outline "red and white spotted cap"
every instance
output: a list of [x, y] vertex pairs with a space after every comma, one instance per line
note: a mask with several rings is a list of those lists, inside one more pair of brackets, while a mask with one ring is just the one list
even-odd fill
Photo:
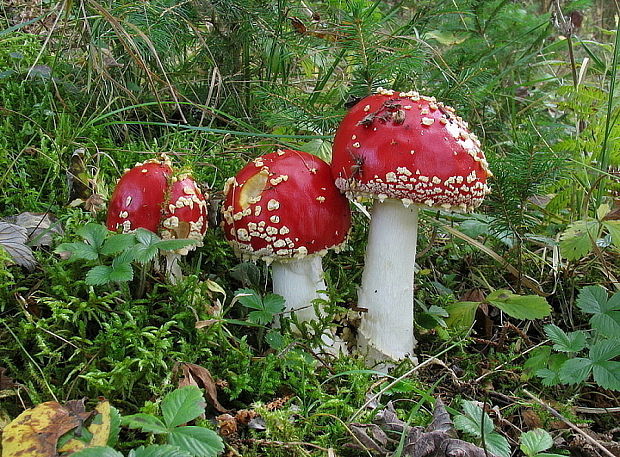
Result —
[[351, 226], [351, 216], [347, 199], [335, 188], [329, 165], [317, 157], [304, 152], [292, 150], [279, 150], [255, 159], [227, 181], [224, 191], [226, 195], [223, 207], [223, 226], [226, 237], [240, 257], [269, 261], [304, 257], [308, 255], [324, 255], [328, 249], [338, 247], [344, 243]]
[[160, 232], [162, 239], [170, 239], [189, 238], [197, 241], [198, 243], [183, 249], [179, 253], [186, 254], [188, 250], [193, 250], [197, 246], [202, 246], [202, 241], [208, 225], [207, 204], [206, 200], [193, 178], [187, 172], [171, 178], [171, 184], [166, 206], [164, 210], [162, 225]]
[[397, 92], [380, 88], [377, 93], [363, 99], [352, 108], [343, 119], [336, 134], [333, 148], [332, 171], [337, 187], [350, 198], [361, 197], [401, 199], [404, 205], [417, 204], [454, 210], [470, 211], [479, 206], [490, 190], [486, 183], [487, 178], [492, 176], [476, 135], [468, 131], [468, 124], [455, 114], [454, 109], [439, 102], [433, 97], [427, 97], [414, 92]]
[[154, 232], [158, 231], [162, 216], [163, 206], [168, 189], [168, 183], [172, 173], [171, 162], [163, 153], [160, 157], [136, 164], [132, 169], [126, 171], [118, 181], [109, 203], [106, 226], [109, 230], [116, 231], [120, 229], [124, 233], [131, 232], [138, 228], [144, 228]]

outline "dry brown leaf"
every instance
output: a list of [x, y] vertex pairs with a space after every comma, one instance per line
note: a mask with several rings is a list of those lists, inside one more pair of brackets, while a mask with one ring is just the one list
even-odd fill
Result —
[[28, 238], [26, 229], [18, 225], [4, 222], [0, 222], [0, 244], [6, 251], [15, 263], [28, 269], [33, 270], [37, 264], [37, 262], [30, 247], [25, 244]]
[[0, 367], [0, 390], [12, 389], [12, 388], [16, 387], [16, 385], [13, 380], [13, 379], [6, 375], [6, 368], [2, 367]]
[[62, 226], [54, 214], [48, 212], [44, 213], [25, 212], [15, 216], [6, 217], [1, 221], [17, 225], [26, 229], [27, 233], [27, 243], [32, 247], [51, 246], [54, 237], [58, 235], [62, 236], [64, 233]]
[[237, 432], [238, 427], [237, 426], [237, 422], [235, 418], [229, 414], [223, 414], [216, 417], [218, 424], [218, 430], [219, 434], [225, 437], [229, 436]]
[[537, 412], [532, 409], [526, 409], [521, 412], [522, 419], [525, 425], [529, 430], [533, 430], [538, 428], [542, 428], [542, 421], [540, 417]]
[[183, 387], [189, 385], [193, 385], [205, 390], [207, 400], [218, 412], [225, 412], [229, 411], [220, 404], [217, 398], [217, 386], [215, 381], [208, 370], [198, 365], [189, 363], [179, 363], [175, 369], [176, 370], [181, 369], [184, 376], [179, 379], [179, 387]]

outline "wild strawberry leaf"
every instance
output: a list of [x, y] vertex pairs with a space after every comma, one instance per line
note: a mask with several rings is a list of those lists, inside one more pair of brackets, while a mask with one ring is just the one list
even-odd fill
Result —
[[566, 333], [559, 327], [553, 324], [543, 326], [545, 333], [554, 344], [553, 348], [558, 351], [569, 353], [575, 353], [580, 351], [586, 347], [586, 333], [579, 331]]

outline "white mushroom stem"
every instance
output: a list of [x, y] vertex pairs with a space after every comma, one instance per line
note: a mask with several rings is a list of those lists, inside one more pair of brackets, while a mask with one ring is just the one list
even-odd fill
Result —
[[417, 242], [418, 206], [412, 205], [406, 208], [400, 200], [387, 199], [383, 202], [376, 200], [373, 206], [361, 288], [358, 297], [358, 306], [368, 310], [362, 317], [359, 339], [360, 348], [367, 351], [370, 359], [386, 359], [399, 360], [408, 356], [413, 357], [413, 352], [416, 341], [414, 337], [414, 311], [413, 292], [415, 259]]
[[295, 312], [297, 319], [301, 322], [318, 319], [312, 301], [318, 299], [327, 299], [326, 293], [317, 291], [325, 291], [326, 287], [323, 276], [322, 257], [316, 255], [312, 255], [299, 259], [293, 259], [282, 262], [274, 261], [272, 265], [273, 292], [284, 297], [285, 301], [285, 313]]

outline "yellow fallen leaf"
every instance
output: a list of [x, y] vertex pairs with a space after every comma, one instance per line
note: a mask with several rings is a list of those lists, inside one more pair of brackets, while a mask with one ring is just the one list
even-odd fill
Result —
[[63, 446], [58, 449], [59, 452], [76, 452], [87, 447], [102, 446], [106, 446], [110, 435], [111, 423], [111, 416], [110, 403], [106, 400], [102, 400], [95, 408], [96, 414], [91, 423], [87, 428], [92, 434], [91, 442], [86, 442], [73, 438], [66, 442]]
[[71, 413], [57, 402], [50, 401], [38, 405], [34, 408], [26, 410], [4, 428], [2, 436], [2, 457], [52, 457], [57, 455], [56, 450], [58, 438], [80, 424], [80, 419]]

